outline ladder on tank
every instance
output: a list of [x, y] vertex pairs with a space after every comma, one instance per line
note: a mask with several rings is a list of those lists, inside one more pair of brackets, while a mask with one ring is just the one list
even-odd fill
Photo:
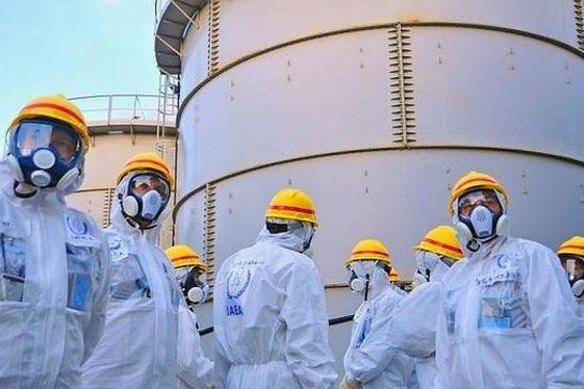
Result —
[[[167, 137], [167, 129], [175, 127], [175, 123], [179, 102], [179, 78], [173, 75], [161, 73], [159, 79], [159, 91], [155, 148], [157, 153], [169, 166], [176, 182], [177, 173], [176, 166], [176, 137]], [[161, 230], [159, 237], [159, 242], [162, 247], [170, 247], [174, 242], [174, 231], [172, 218], [168, 217]], [[171, 195], [169, 207], [173, 207], [176, 201], [176, 183]]]

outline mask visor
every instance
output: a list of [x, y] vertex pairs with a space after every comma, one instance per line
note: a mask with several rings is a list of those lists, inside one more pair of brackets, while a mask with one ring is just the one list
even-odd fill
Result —
[[475, 207], [482, 205], [492, 211], [496, 215], [500, 215], [502, 211], [502, 206], [494, 190], [476, 190], [468, 193], [460, 197], [458, 201], [458, 214], [460, 218], [468, 219]]
[[15, 129], [16, 139], [16, 146], [24, 158], [32, 155], [34, 151], [40, 148], [51, 148], [66, 165], [70, 162], [79, 155], [82, 149], [82, 143], [78, 134], [66, 126], [51, 122], [45, 121], [24, 121]]
[[170, 191], [168, 183], [162, 178], [157, 175], [153, 174], [138, 174], [131, 179], [129, 185], [131, 192], [139, 197], [141, 197], [151, 190], [156, 190], [160, 195], [164, 204], [168, 201], [170, 195]]

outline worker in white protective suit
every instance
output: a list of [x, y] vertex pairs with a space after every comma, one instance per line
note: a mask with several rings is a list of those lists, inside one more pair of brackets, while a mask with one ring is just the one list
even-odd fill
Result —
[[573, 294], [578, 304], [578, 309], [581, 316], [584, 316], [584, 237], [580, 236], [574, 236], [561, 244], [557, 251], [557, 254], [561, 261], [562, 266], [566, 271], [569, 283]]
[[195, 306], [205, 301], [208, 294], [209, 288], [206, 279], [207, 264], [201, 260], [198, 254], [187, 245], [176, 245], [167, 249], [166, 253], [173, 265], [175, 273], [175, 278], [185, 298], [185, 303], [178, 306], [178, 352], [177, 356], [179, 384], [180, 389], [204, 389], [212, 387], [213, 381], [213, 362], [206, 358], [201, 348], [201, 344], [196, 316], [194, 310]]
[[215, 368], [219, 388], [243, 389], [284, 388], [333, 388], [337, 375], [334, 368], [334, 360], [328, 342], [328, 325], [323, 285], [313, 260], [304, 254], [309, 249], [317, 223], [314, 205], [309, 196], [301, 190], [289, 188], [280, 191], [274, 196], [266, 211], [266, 225], [259, 234], [256, 244], [238, 252], [225, 261], [217, 274], [214, 293], [214, 328], [216, 339], [216, 351]]
[[414, 248], [414, 253], [416, 264], [416, 270], [413, 279], [414, 288], [428, 282], [439, 282], [454, 263], [463, 259], [463, 252], [459, 245], [454, 228], [447, 225], [440, 225], [427, 232], [420, 242]]
[[[427, 283], [439, 283], [453, 264], [463, 258], [463, 253], [459, 246], [454, 228], [446, 225], [440, 225], [427, 232], [420, 242], [414, 247], [415, 253], [416, 269], [413, 282], [416, 288]], [[434, 388], [437, 372], [435, 356], [434, 335], [431, 341], [426, 345], [421, 342], [415, 347], [407, 347], [406, 352], [412, 356], [420, 356], [415, 361], [416, 378], [420, 389]], [[405, 309], [414, 309], [424, 307], [424, 309], [418, 312], [417, 316], [411, 317], [411, 321], [423, 321], [434, 330], [436, 324], [437, 314], [431, 315], [432, 310], [428, 309], [425, 303], [419, 303], [420, 297], [426, 296], [426, 299], [431, 302], [435, 301], [436, 294], [428, 284], [423, 287], [425, 295], [419, 295], [419, 289], [414, 291], [401, 301], [396, 311], [398, 315]], [[419, 355], [419, 349], [428, 345], [428, 350], [423, 352]], [[408, 308], [403, 307], [409, 304], [413, 305]]]
[[8, 154], [0, 163], [0, 219], [0, 388], [81, 388], [81, 365], [91, 353], [103, 330], [109, 278], [108, 270], [109, 256], [105, 236], [91, 217], [66, 205], [65, 196], [75, 191], [82, 184], [85, 155], [90, 146], [88, 130], [82, 112], [61, 94], [37, 98], [26, 104], [9, 127]]
[[83, 388], [178, 388], [177, 346], [178, 326], [177, 312], [182, 296], [175, 281], [172, 266], [165, 254], [156, 244], [156, 239], [164, 219], [169, 211], [168, 206], [173, 180], [170, 169], [166, 163], [153, 153], [141, 153], [129, 159], [118, 175], [115, 196], [112, 206], [111, 226], [106, 229], [112, 260], [111, 268], [112, 276], [104, 334], [91, 356], [83, 367]]
[[344, 357], [345, 376], [339, 389], [376, 388], [409, 388], [414, 387], [415, 380], [414, 373], [414, 360], [401, 352], [390, 353], [384, 341], [387, 324], [392, 315], [394, 309], [403, 297], [401, 293], [396, 292], [389, 280], [392, 266], [389, 251], [379, 240], [365, 239], [355, 245], [349, 258], [345, 263], [350, 274], [349, 283], [351, 291], [363, 296], [363, 301], [354, 315], [354, 323], [350, 343]]
[[557, 256], [549, 249], [536, 242], [510, 237], [508, 231], [509, 218], [507, 214], [508, 196], [502, 185], [494, 178], [482, 173], [470, 172], [459, 180], [452, 189], [449, 207], [460, 244], [468, 258], [454, 264], [442, 280], [443, 302], [438, 320], [436, 339], [436, 355], [440, 385], [446, 388], [535, 388], [584, 387], [584, 329], [578, 316], [574, 299]]

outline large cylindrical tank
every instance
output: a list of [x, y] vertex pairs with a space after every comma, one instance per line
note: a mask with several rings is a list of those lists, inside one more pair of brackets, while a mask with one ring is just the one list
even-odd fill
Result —
[[[177, 240], [197, 248], [216, 269], [230, 254], [253, 243], [262, 224], [264, 208], [275, 191], [286, 186], [300, 186], [314, 198], [321, 223], [315, 241], [315, 260], [326, 284], [329, 317], [352, 313], [358, 302], [344, 288], [347, 273], [342, 265], [353, 244], [363, 237], [375, 237], [387, 243], [398, 271], [409, 278], [413, 272], [412, 247], [433, 225], [450, 222], [447, 203], [451, 187], [459, 177], [472, 169], [493, 174], [509, 190], [512, 233], [555, 247], [562, 240], [584, 230], [584, 36], [582, 0], [495, 1], [280, 0], [192, 0], [160, 4], [156, 42], [157, 60], [161, 71], [181, 75], [181, 100], [178, 118], [181, 182], [175, 211]], [[331, 327], [338, 363], [347, 343], [348, 325]], [[208, 306], [199, 315], [204, 324], [212, 324]]]

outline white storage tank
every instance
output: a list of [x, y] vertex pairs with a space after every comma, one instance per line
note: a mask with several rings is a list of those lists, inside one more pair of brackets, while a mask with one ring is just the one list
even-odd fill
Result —
[[[433, 225], [450, 222], [446, 206], [452, 184], [470, 169], [486, 172], [500, 180], [509, 192], [512, 234], [534, 239], [554, 248], [567, 237], [584, 231], [584, 34], [582, 0], [495, 1], [279, 0], [184, 0], [157, 2], [156, 55], [161, 72], [180, 76], [180, 105], [178, 115], [180, 180], [175, 211], [177, 242], [191, 244], [215, 269], [233, 252], [252, 244], [262, 224], [264, 209], [273, 194], [284, 185], [305, 189], [315, 200], [321, 225], [314, 240], [315, 260], [325, 281], [330, 318], [353, 313], [359, 302], [348, 293], [343, 263], [355, 241], [371, 236], [385, 242], [401, 275], [408, 279], [414, 271], [412, 248]], [[330, 327], [338, 365], [348, 341], [349, 323]], [[204, 327], [212, 324], [209, 304], [198, 312]]]

